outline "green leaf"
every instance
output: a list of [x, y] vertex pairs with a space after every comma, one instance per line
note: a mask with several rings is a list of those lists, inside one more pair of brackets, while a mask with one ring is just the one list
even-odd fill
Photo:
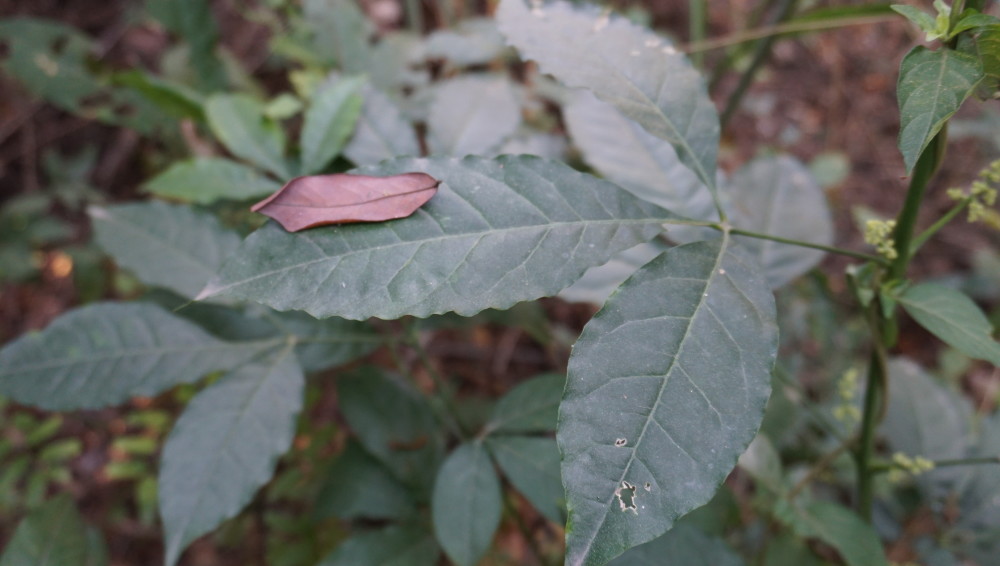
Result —
[[763, 493], [763, 487], [776, 494], [782, 490], [782, 479], [783, 475], [780, 455], [768, 437], [761, 432], [755, 438], [744, 453], [739, 457], [738, 465], [752, 477], [757, 484], [759, 490]]
[[615, 255], [606, 264], [591, 268], [578, 280], [572, 285], [562, 290], [558, 295], [562, 299], [572, 302], [588, 302], [598, 305], [602, 305], [612, 293], [637, 270], [669, 248], [669, 245], [658, 238], [649, 242], [645, 242]]
[[84, 521], [77, 510], [72, 498], [65, 494], [53, 498], [31, 512], [20, 522], [0, 557], [0, 566], [98, 566], [107, 564], [107, 552], [103, 541]]
[[439, 84], [434, 91], [434, 97], [427, 122], [429, 147], [432, 154], [462, 156], [469, 154], [488, 155], [492, 153], [517, 130], [521, 120], [520, 106], [509, 80], [503, 76], [491, 76], [465, 75]]
[[698, 566], [743, 566], [744, 562], [721, 538], [708, 535], [693, 527], [678, 525], [668, 533], [650, 542], [634, 548], [608, 564], [618, 566], [652, 566], [669, 565]]
[[994, 27], [1000, 24], [1000, 19], [992, 15], [979, 13], [972, 10], [966, 10], [962, 17], [951, 31], [952, 36], [956, 35], [962, 32], [979, 28], [982, 29]]
[[442, 181], [436, 196], [412, 216], [390, 222], [334, 226], [291, 234], [271, 222], [250, 236], [199, 297], [237, 297], [261, 302], [280, 310], [299, 309], [318, 317], [339, 316], [350, 319], [397, 318], [407, 314], [421, 317], [451, 311], [467, 316], [488, 308], [507, 308], [522, 301], [553, 295], [577, 279], [589, 267], [602, 263], [617, 252], [653, 237], [673, 214], [635, 198], [611, 184], [572, 170], [563, 164], [529, 156], [505, 156], [492, 160], [471, 156], [460, 160], [454, 158], [398, 159], [358, 171], [365, 174], [384, 175], [416, 171], [425, 172]]
[[[563, 108], [564, 119], [573, 142], [581, 151], [586, 162], [608, 179], [643, 199], [691, 218], [708, 220], [714, 215], [714, 208], [710, 192], [692, 171], [682, 163], [670, 143], [649, 133], [638, 123], [628, 118], [611, 104], [601, 101], [588, 91], [580, 90], [570, 94]], [[673, 239], [676, 234], [672, 229], [669, 234]]]
[[141, 303], [97, 303], [66, 312], [41, 332], [27, 334], [0, 349], [0, 394], [22, 403], [51, 410], [93, 409], [118, 404], [133, 396], [151, 396], [178, 384], [196, 381], [210, 371], [230, 369], [244, 362], [265, 347], [273, 346], [274, 341], [233, 343], [219, 341], [196, 326], [153, 305]]
[[318, 566], [354, 566], [369, 565], [402, 566], [434, 566], [439, 563], [440, 551], [431, 533], [419, 525], [393, 525], [376, 530], [355, 534], [343, 542], [329, 555], [320, 562]]
[[353, 0], [305, 0], [303, 4], [304, 22], [313, 34], [313, 52], [322, 55], [326, 62], [337, 63], [341, 71], [350, 74], [363, 74], [368, 71], [371, 52], [370, 39], [374, 31], [371, 23]]
[[681, 161], [692, 170], [705, 185], [714, 191], [716, 184], [716, 157], [719, 140], [719, 124], [714, 104], [708, 96], [702, 79], [686, 58], [667, 41], [648, 30], [623, 19], [602, 15], [596, 6], [579, 7], [560, 1], [529, 9], [523, 0], [503, 0], [498, 8], [497, 17], [501, 31], [525, 58], [537, 61], [542, 72], [551, 74], [568, 86], [587, 88], [654, 135], [669, 142], [674, 146]]
[[387, 467], [393, 475], [409, 487], [415, 489], [418, 497], [430, 493], [444, 450], [444, 441], [430, 405], [420, 392], [397, 376], [367, 367], [353, 373], [338, 377], [339, 405], [345, 419], [364, 448]]
[[554, 439], [542, 437], [504, 436], [491, 436], [486, 439], [487, 446], [503, 473], [517, 490], [522, 493], [541, 514], [557, 524], [566, 522], [565, 497], [560, 476], [560, 461], [558, 447]]
[[[807, 168], [792, 157], [783, 156], [753, 160], [734, 174], [728, 184], [731, 201], [731, 222], [735, 227], [765, 234], [822, 245], [833, 245], [833, 222], [825, 195]], [[824, 251], [755, 238], [739, 238], [740, 243], [753, 254], [764, 272], [772, 289], [779, 288], [814, 267], [825, 255]]]
[[300, 364], [306, 372], [312, 372], [346, 364], [368, 354], [377, 348], [383, 341], [382, 337], [368, 322], [351, 321], [334, 317], [320, 320], [299, 312], [276, 313], [267, 309], [261, 309], [260, 317], [274, 327], [276, 331], [272, 336], [295, 336], [296, 356]]
[[381, 35], [370, 56], [368, 67], [364, 70], [373, 86], [383, 92], [394, 93], [417, 90], [428, 84], [430, 80], [422, 36], [408, 31], [396, 30]]
[[320, 173], [329, 162], [340, 153], [351, 134], [360, 115], [363, 101], [359, 91], [364, 83], [364, 78], [344, 78], [322, 88], [315, 94], [305, 115], [300, 144], [302, 155], [301, 173], [306, 175]]
[[338, 457], [326, 475], [314, 507], [317, 518], [337, 517], [343, 519], [367, 518], [372, 519], [400, 519], [413, 515], [415, 504], [408, 490], [378, 461], [355, 442], [349, 441], [345, 449]]
[[1000, 475], [1000, 411], [995, 413], [981, 421], [979, 443], [971, 455], [975, 457], [991, 457], [999, 459], [997, 463], [970, 466], [970, 479], [964, 484], [958, 500], [960, 511], [957, 526], [964, 532], [955, 540], [963, 540], [962, 551], [975, 557], [983, 564], [989, 563], [1000, 549]]
[[790, 527], [801, 536], [818, 539], [836, 549], [848, 566], [888, 566], [879, 538], [873, 527], [865, 522], [851, 510], [833, 503], [822, 501], [814, 501], [795, 509], [796, 520]]
[[353, 137], [344, 149], [344, 155], [357, 165], [373, 165], [396, 156], [420, 155], [420, 147], [412, 125], [403, 115], [399, 108], [385, 94], [367, 84], [362, 93], [364, 98], [361, 116], [358, 120]]
[[558, 409], [566, 380], [564, 375], [552, 374], [533, 378], [517, 385], [498, 400], [486, 425], [484, 434], [501, 433], [526, 433], [555, 431]]
[[191, 62], [196, 72], [198, 82], [203, 91], [221, 90], [225, 85], [225, 70], [220, 59], [216, 55], [216, 46], [218, 39], [218, 28], [214, 19], [211, 5], [200, 0], [147, 0], [146, 9], [168, 29], [183, 38], [188, 43]]
[[431, 508], [435, 535], [448, 557], [458, 566], [474, 566], [490, 546], [501, 518], [501, 488], [491, 460], [483, 445], [479, 442], [462, 444], [453, 451], [442, 466], [435, 482]]
[[774, 301], [766, 283], [747, 255], [724, 239], [683, 245], [663, 253], [626, 281], [586, 326], [570, 358], [566, 391], [561, 405], [558, 438], [563, 459], [562, 473], [568, 501], [567, 564], [601, 565], [628, 549], [659, 537], [682, 515], [708, 502], [757, 432], [770, 391], [770, 376], [778, 344]]
[[284, 153], [286, 141], [282, 130], [264, 116], [263, 108], [260, 103], [250, 96], [241, 94], [217, 94], [208, 98], [205, 107], [208, 122], [214, 134], [232, 154], [270, 171], [282, 179], [293, 177], [284, 158]]
[[281, 185], [251, 168], [228, 159], [220, 158], [195, 158], [174, 163], [170, 168], [145, 183], [143, 189], [158, 196], [203, 204], [211, 204], [220, 200], [246, 200], [266, 196], [278, 190]]
[[901, 126], [898, 144], [904, 158], [907, 172], [911, 172], [920, 155], [949, 118], [957, 111], [968, 96], [972, 93], [983, 76], [979, 61], [970, 55], [945, 48], [933, 51], [918, 45], [906, 55], [901, 63], [897, 94], [901, 117]]
[[288, 450], [294, 437], [296, 419], [302, 407], [305, 379], [289, 345], [232, 372], [197, 395], [186, 408], [172, 430], [164, 447], [159, 477], [159, 503], [165, 531], [166, 565], [173, 566], [182, 552], [193, 540], [215, 528], [221, 522], [236, 515], [251, 499], [254, 493], [271, 478], [278, 458]]
[[788, 533], [783, 533], [768, 539], [762, 566], [824, 566], [824, 562], [819, 559], [802, 540]]
[[936, 33], [936, 22], [934, 16], [915, 7], [907, 5], [895, 4], [891, 6], [892, 10], [902, 15], [915, 25], [928, 36], [928, 41], [935, 39], [929, 35]]
[[[919, 366], [910, 360], [900, 358], [890, 362], [888, 370], [889, 380], [888, 407], [880, 429], [893, 452], [902, 452], [910, 456], [921, 456], [932, 460], [965, 458], [971, 445], [971, 430], [972, 411], [966, 400], [938, 383]], [[960, 480], [967, 470], [962, 467], [951, 467], [932, 470], [917, 477], [918, 484], [934, 497], [942, 497], [948, 494], [953, 483]]]
[[184, 205], [173, 205], [155, 201], [102, 207], [92, 206], [87, 209], [92, 221], [96, 241], [119, 265], [132, 271], [140, 280], [149, 285], [167, 288], [187, 297], [194, 297], [221, 266], [222, 262], [238, 248], [240, 239], [238, 234], [223, 227], [215, 216]]
[[148, 100], [175, 118], [190, 118], [200, 122], [205, 120], [203, 104], [204, 100], [202, 96], [183, 85], [172, 82], [143, 71], [134, 69], [114, 74], [113, 80], [117, 84], [132, 88]]
[[1000, 345], [992, 337], [993, 328], [989, 321], [976, 304], [965, 294], [941, 285], [930, 283], [909, 286], [898, 298], [899, 303], [916, 322], [946, 343], [971, 357], [988, 361], [1000, 367]]

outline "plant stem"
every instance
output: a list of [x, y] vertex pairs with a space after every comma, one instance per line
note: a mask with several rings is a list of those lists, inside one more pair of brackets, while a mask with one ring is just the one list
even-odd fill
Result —
[[914, 239], [910, 247], [910, 256], [912, 257], [919, 249], [927, 241], [942, 228], [950, 222], [956, 216], [964, 210], [973, 199], [970, 197], [965, 197], [956, 202], [956, 204], [931, 226]]
[[809, 471], [805, 476], [800, 479], [788, 493], [788, 499], [792, 500], [810, 483], [823, 471], [829, 467], [836, 459], [846, 451], [851, 448], [854, 439], [850, 439], [842, 443], [834, 450], [823, 456]]
[[[809, 248], [821, 250], [828, 252], [886, 265], [887, 261], [881, 257], [836, 247], [780, 237], [751, 231], [732, 228], [729, 233], [750, 237]], [[723, 227], [717, 225], [710, 226], [722, 231]]]
[[859, 516], [870, 523], [874, 498], [874, 476], [871, 463], [874, 452], [875, 429], [880, 419], [880, 406], [884, 406], [886, 385], [886, 358], [885, 347], [882, 341], [881, 309], [876, 300], [868, 308], [869, 322], [871, 333], [875, 340], [874, 348], [871, 353], [868, 375], [864, 399], [860, 437], [855, 454], [858, 494], [857, 505]]
[[[689, 32], [691, 43], [700, 43], [704, 41], [706, 34], [706, 28], [707, 20], [706, 16], [707, 0], [689, 0], [688, 4], [689, 8]], [[703, 63], [703, 52], [692, 53], [692, 59], [695, 66], [701, 68]]]
[[722, 37], [689, 44], [680, 48], [681, 51], [692, 54], [717, 49], [774, 36], [779, 36], [811, 31], [817, 31], [857, 25], [873, 24], [888, 21], [898, 20], [898, 14], [887, 15], [847, 17], [818, 21], [793, 22], [782, 24], [764, 26], [750, 30], [738, 32]]
[[913, 236], [917, 217], [928, 183], [938, 168], [947, 136], [947, 131], [944, 127], [930, 142], [919, 157], [912, 173], [910, 184], [902, 210], [896, 220], [896, 226], [893, 235], [897, 256], [893, 261], [889, 271], [890, 279], [900, 280], [905, 277], [907, 268], [912, 256], [912, 248]]

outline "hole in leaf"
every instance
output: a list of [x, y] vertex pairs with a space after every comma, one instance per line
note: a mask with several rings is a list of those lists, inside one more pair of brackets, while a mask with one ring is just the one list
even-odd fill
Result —
[[620, 507], [622, 511], [630, 510], [634, 512], [636, 511], [635, 496], [636, 487], [628, 482], [623, 480], [621, 487], [615, 490], [615, 494], [619, 501]]
[[646, 482], [644, 485], [644, 489], [647, 491], [651, 491], [651, 484], [650, 482]]
[[615, 440], [615, 446], [618, 447], [622, 447], [626, 445], [627, 443], [627, 439], [625, 438], [619, 438]]

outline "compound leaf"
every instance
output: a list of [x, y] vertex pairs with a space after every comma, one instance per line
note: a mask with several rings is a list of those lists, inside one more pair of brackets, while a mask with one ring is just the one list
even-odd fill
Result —
[[194, 297], [221, 266], [223, 260], [238, 248], [240, 241], [238, 234], [223, 227], [215, 216], [184, 205], [173, 205], [156, 201], [102, 207], [92, 206], [87, 209], [92, 220], [96, 242], [121, 266], [129, 269], [146, 284], [170, 289], [185, 297]]
[[357, 442], [349, 441], [343, 452], [339, 455], [327, 474], [315, 503], [315, 512], [318, 518], [335, 517], [343, 519], [365, 518], [374, 519], [400, 519], [412, 515], [415, 508], [413, 499], [409, 492], [390, 472], [384, 465], [364, 450]]
[[0, 349], [0, 393], [19, 402], [51, 410], [93, 409], [118, 404], [133, 396], [152, 396], [174, 385], [196, 381], [208, 372], [233, 368], [260, 352], [263, 347], [273, 346], [274, 341], [227, 343], [214, 338], [197, 326], [152, 304], [134, 303], [96, 303], [67, 312], [42, 331], [25, 335]]
[[281, 310], [302, 309], [317, 317], [339, 316], [352, 319], [394, 319], [408, 314], [421, 317], [452, 311], [467, 317], [487, 308], [508, 308], [518, 302], [553, 295], [577, 279], [589, 267], [603, 263], [615, 253], [652, 238], [661, 230], [660, 223], [678, 216], [639, 199], [609, 183], [575, 171], [564, 164], [530, 156], [503, 156], [493, 160], [471, 156], [464, 158], [400, 158], [358, 171], [366, 174], [389, 175], [420, 170], [442, 181], [437, 194], [429, 203], [407, 218], [385, 223], [332, 226], [292, 235], [270, 223], [250, 236], [212, 282], [201, 292], [200, 299], [216, 295], [251, 299]]
[[158, 485], [160, 509], [166, 535], [166, 565], [173, 566], [184, 549], [196, 538], [210, 531], [223, 521], [236, 515], [251, 499], [256, 490], [271, 478], [278, 458], [290, 447], [294, 435], [296, 418], [302, 407], [305, 379], [293, 353], [293, 347], [289, 344], [259, 360], [240, 367], [197, 395], [186, 408], [175, 425], [164, 447]]
[[946, 343], [973, 358], [986, 360], [1000, 367], [1000, 345], [992, 337], [992, 325], [976, 304], [966, 295], [958, 291], [938, 284], [924, 283], [909, 287], [897, 298], [906, 311], [919, 324]]
[[244, 200], [261, 197], [272, 193], [280, 188], [280, 184], [249, 167], [231, 160], [222, 158], [195, 158], [178, 162], [146, 183], [143, 188], [148, 192], [171, 199], [177, 199], [202, 204], [210, 204], [220, 200]]
[[903, 155], [907, 172], [912, 171], [920, 155], [949, 118], [957, 111], [968, 96], [972, 93], [983, 76], [981, 65], [975, 57], [965, 53], [946, 48], [933, 51], [918, 45], [906, 55], [900, 65], [900, 73], [897, 88], [897, 95], [901, 121], [898, 145]]
[[21, 521], [0, 557], [0, 566], [98, 566], [107, 564], [106, 549], [102, 540], [94, 534], [81, 517], [72, 498], [67, 495], [59, 495], [32, 511]]
[[487, 437], [486, 442], [490, 452], [507, 478], [516, 489], [523, 494], [540, 513], [552, 521], [560, 524], [565, 521], [565, 498], [560, 475], [560, 461], [558, 447], [554, 439], [545, 437], [532, 437], [509, 435]]
[[434, 566], [439, 563], [440, 551], [431, 532], [418, 525], [392, 525], [380, 529], [356, 534], [347, 539], [322, 561], [318, 566], [353, 566], [368, 565], [401, 566]]
[[567, 387], [560, 410], [558, 438], [568, 505], [567, 565], [602, 565], [626, 550], [663, 535], [680, 516], [708, 502], [757, 432], [770, 390], [770, 375], [776, 353], [777, 337], [774, 301], [766, 282], [746, 253], [732, 247], [728, 238], [682, 245], [661, 254], [625, 282], [586, 326], [570, 357]]
[[451, 560], [458, 566], [474, 566], [490, 546], [501, 518], [501, 488], [491, 460], [482, 443], [465, 443], [455, 449], [441, 467], [435, 483], [432, 501], [432, 515], [435, 534], [440, 545]]
[[565, 376], [552, 374], [536, 377], [516, 386], [499, 399], [493, 409], [491, 416], [484, 429], [490, 433], [523, 433], [555, 431], [558, 408], [566, 381]]
[[557, 1], [529, 9], [524, 0], [502, 0], [497, 15], [501, 31], [525, 58], [537, 61], [542, 71], [551, 74], [568, 86], [587, 88], [657, 137], [668, 141], [674, 146], [681, 161], [692, 170], [705, 185], [714, 191], [716, 185], [715, 172], [720, 129], [716, 110], [699, 75], [686, 58], [667, 41], [648, 30], [623, 19], [601, 14], [596, 6], [575, 6], [567, 2]]

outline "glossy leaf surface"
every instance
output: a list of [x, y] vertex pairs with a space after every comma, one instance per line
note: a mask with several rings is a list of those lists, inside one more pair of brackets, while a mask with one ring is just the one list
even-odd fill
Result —
[[517, 130], [521, 116], [520, 106], [509, 80], [501, 76], [482, 76], [469, 75], [449, 80], [436, 88], [428, 119], [428, 143], [432, 154], [462, 156], [470, 154], [487, 155], [496, 150], [502, 142]]
[[223, 520], [233, 517], [248, 503], [259, 488], [271, 479], [277, 460], [291, 445], [295, 430], [295, 421], [302, 407], [305, 379], [291, 349], [288, 345], [230, 373], [197, 395], [188, 405], [176, 423], [164, 447], [158, 482], [159, 503], [165, 531], [166, 566], [175, 564], [183, 551], [193, 540], [217, 527]]
[[424, 173], [405, 173], [396, 175], [381, 177], [347, 174], [320, 175], [295, 178], [284, 186], [280, 191], [253, 206], [251, 210], [273, 218], [290, 232], [323, 225], [359, 222], [376, 222], [407, 217], [436, 194], [439, 181]]
[[215, 216], [184, 205], [173, 205], [156, 201], [102, 207], [92, 206], [87, 209], [92, 221], [96, 242], [121, 266], [130, 270], [144, 283], [169, 289], [185, 297], [195, 297], [221, 266], [223, 261], [239, 247], [240, 235], [223, 227]]
[[432, 516], [436, 538], [450, 559], [458, 566], [474, 566], [490, 546], [501, 517], [501, 493], [500, 484], [487, 451], [481, 443], [465, 443], [456, 448], [443, 464], [436, 479], [432, 501]]
[[909, 315], [922, 326], [947, 344], [972, 357], [989, 361], [995, 365], [1000, 366], [1000, 344], [992, 338], [993, 328], [986, 316], [968, 296], [958, 291], [938, 284], [926, 283], [910, 286], [897, 299]]
[[244, 200], [261, 197], [272, 193], [280, 188], [280, 184], [263, 175], [252, 168], [224, 158], [195, 158], [190, 160], [177, 162], [144, 185], [144, 190], [162, 197], [187, 201], [202, 204], [209, 204], [222, 200]]
[[118, 404], [133, 396], [152, 396], [174, 385], [196, 381], [210, 371], [230, 369], [244, 362], [272, 342], [227, 343], [214, 338], [197, 326], [152, 304], [134, 303], [96, 303], [67, 312], [42, 331], [25, 335], [0, 349], [0, 394], [22, 403], [52, 410], [92, 409]]
[[[830, 246], [833, 242], [833, 223], [825, 195], [806, 167], [791, 157], [783, 156], [754, 160], [736, 172], [728, 182], [732, 223], [735, 227], [779, 237]], [[755, 255], [772, 288], [779, 288], [814, 267], [825, 255], [824, 251], [754, 238], [738, 238], [741, 244]]]
[[568, 382], [560, 410], [558, 439], [563, 460], [562, 473], [568, 496], [567, 565], [602, 565], [626, 550], [659, 537], [681, 516], [709, 500], [757, 432], [770, 390], [770, 376], [778, 344], [774, 301], [765, 281], [745, 252], [730, 247], [725, 239], [681, 245], [664, 253], [631, 276], [586, 326], [570, 357]]
[[490, 452], [509, 481], [543, 516], [558, 524], [565, 523], [565, 497], [560, 475], [560, 461], [558, 447], [554, 439], [546, 437], [530, 437], [515, 435], [490, 436], [486, 442]]
[[355, 566], [368, 565], [401, 566], [434, 566], [439, 563], [440, 551], [431, 532], [417, 525], [393, 525], [376, 530], [355, 534], [339, 545], [333, 552], [320, 562], [318, 566]]
[[944, 47], [934, 51], [918, 45], [906, 55], [901, 63], [897, 91], [897, 96], [901, 122], [898, 144], [908, 172], [912, 170], [922, 152], [951, 116], [957, 111], [968, 96], [972, 93], [983, 76], [980, 64], [975, 58], [967, 54]]
[[625, 19], [601, 14], [596, 6], [577, 6], [561, 1], [529, 7], [524, 0], [502, 0], [497, 15], [501, 31], [524, 58], [537, 61], [542, 71], [551, 74], [568, 86], [587, 88], [657, 137], [668, 141], [674, 146], [680, 159], [708, 187], [714, 190], [719, 133], [717, 113], [700, 76], [684, 56], [665, 39]]
[[632, 549], [610, 563], [609, 566], [656, 566], [667, 565], [702, 566], [743, 566], [744, 562], [721, 538], [708, 535], [693, 527], [682, 525], [678, 525], [668, 533], [650, 542]]
[[208, 99], [205, 106], [205, 111], [211, 130], [232, 154], [267, 170], [283, 179], [292, 176], [284, 157], [286, 141], [283, 132], [272, 122], [265, 118], [261, 104], [251, 97], [243, 94], [215, 94]]
[[102, 566], [107, 564], [106, 550], [103, 541], [92, 532], [79, 513], [72, 498], [67, 495], [60, 495], [31, 511], [19, 524], [0, 555], [0, 566]]
[[319, 173], [334, 157], [338, 155], [351, 135], [361, 111], [363, 100], [359, 92], [364, 83], [362, 78], [342, 79], [331, 85], [324, 86], [315, 94], [305, 115], [301, 138], [301, 172], [305, 174]]
[[292, 235], [271, 224], [253, 233], [201, 294], [202, 298], [218, 295], [251, 299], [281, 310], [300, 309], [317, 317], [338, 316], [351, 319], [396, 318], [408, 314], [421, 317], [450, 311], [469, 316], [487, 308], [507, 308], [522, 301], [553, 295], [579, 277], [589, 267], [605, 262], [612, 254], [654, 237], [663, 221], [677, 216], [638, 199], [611, 184], [573, 170], [563, 164], [528, 156], [505, 156], [492, 160], [475, 157], [414, 159], [401, 158], [359, 171], [368, 174], [389, 175], [419, 170], [443, 181], [435, 198], [410, 217], [387, 223], [330, 227]]

